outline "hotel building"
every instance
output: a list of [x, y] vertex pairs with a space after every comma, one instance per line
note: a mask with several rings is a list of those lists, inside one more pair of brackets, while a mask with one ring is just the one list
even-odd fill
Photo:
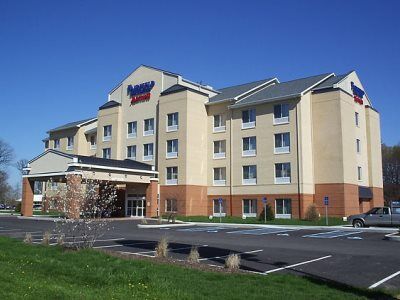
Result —
[[118, 182], [122, 206], [121, 216], [155, 216], [160, 213], [175, 212], [181, 215], [228, 215], [254, 217], [261, 213], [265, 199], [272, 207], [277, 218], [303, 218], [309, 206], [314, 203], [320, 212], [324, 213], [324, 197], [328, 197], [328, 210], [330, 216], [345, 216], [361, 212], [383, 204], [380, 126], [379, 114], [372, 104], [355, 71], [340, 75], [329, 73], [282, 82], [275, 77], [220, 89], [194, 83], [177, 74], [152, 67], [141, 65], [109, 92], [108, 101], [99, 107], [96, 117], [63, 125], [48, 131], [48, 137], [44, 140], [46, 151], [31, 161], [24, 176], [23, 213], [30, 216], [34, 182], [63, 177], [67, 174], [88, 176]]

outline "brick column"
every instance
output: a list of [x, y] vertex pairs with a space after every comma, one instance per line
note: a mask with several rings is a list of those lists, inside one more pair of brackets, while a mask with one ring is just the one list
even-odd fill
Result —
[[79, 218], [80, 206], [81, 206], [82, 198], [82, 179], [80, 175], [67, 175], [66, 180], [67, 178], [67, 188], [66, 197], [65, 201], [67, 201], [67, 217], [75, 219]]
[[158, 183], [158, 179], [153, 178], [155, 179], [150, 179], [150, 182], [147, 187], [146, 192], [146, 217], [156, 217], [157, 215], [157, 209]]
[[23, 178], [22, 185], [22, 189], [21, 210], [21, 215], [24, 216], [31, 217], [33, 214], [33, 201], [34, 197], [33, 186], [34, 184], [32, 180], [32, 182], [27, 178]]

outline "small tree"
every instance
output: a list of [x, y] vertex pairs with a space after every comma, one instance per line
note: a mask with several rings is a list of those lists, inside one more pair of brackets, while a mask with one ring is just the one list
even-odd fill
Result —
[[198, 263], [199, 261], [200, 256], [198, 250], [198, 248], [194, 246], [192, 247], [187, 259], [189, 263]]
[[[267, 221], [271, 221], [275, 219], [275, 216], [272, 208], [271, 205], [267, 203], [266, 206], [266, 219]], [[260, 212], [259, 219], [260, 221], [264, 221], [265, 217], [265, 211], [264, 207], [261, 213]]]
[[241, 259], [239, 255], [237, 254], [231, 254], [226, 258], [225, 263], [225, 268], [229, 269], [227, 270], [235, 271], [239, 269], [240, 267], [240, 263]]
[[168, 254], [168, 242], [166, 237], [165, 236], [161, 238], [157, 245], [155, 249], [155, 256], [161, 258], [166, 258]]
[[305, 219], [309, 221], [318, 221], [320, 219], [320, 215], [315, 205], [316, 204], [311, 204], [308, 208], [306, 212]]

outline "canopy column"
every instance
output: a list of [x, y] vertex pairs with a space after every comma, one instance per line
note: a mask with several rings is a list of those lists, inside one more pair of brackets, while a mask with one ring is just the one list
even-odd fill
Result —
[[22, 183], [22, 189], [21, 210], [21, 215], [24, 216], [31, 217], [33, 214], [33, 209], [34, 189], [34, 182], [29, 180], [28, 178], [23, 178]]

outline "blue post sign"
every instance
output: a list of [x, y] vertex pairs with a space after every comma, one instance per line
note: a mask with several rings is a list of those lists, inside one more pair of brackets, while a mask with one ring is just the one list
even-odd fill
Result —
[[262, 201], [265, 205], [267, 203], [267, 199], [268, 198], [264, 197], [263, 196]]
[[328, 225], [328, 212], [329, 198], [328, 196], [324, 196], [325, 213], [326, 221], [326, 225]]
[[218, 199], [219, 205], [219, 210], [220, 224], [222, 221], [222, 207], [223, 199], [221, 197]]
[[264, 205], [264, 223], [266, 223], [266, 212], [267, 206], [266, 208], [267, 203], [267, 199], [268, 198], [264, 197], [263, 196], [262, 201]]

